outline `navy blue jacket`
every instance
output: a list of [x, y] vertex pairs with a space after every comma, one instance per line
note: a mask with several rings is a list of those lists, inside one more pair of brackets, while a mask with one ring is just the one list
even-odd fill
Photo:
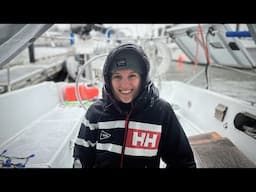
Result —
[[167, 167], [195, 167], [195, 162], [191, 148], [187, 138], [169, 103], [158, 97], [153, 84], [149, 84], [150, 89], [145, 89], [144, 93], [140, 97], [135, 104], [110, 103], [103, 99], [99, 100], [90, 106], [87, 112], [84, 120], [81, 126], [77, 140], [75, 144], [74, 157], [79, 159], [84, 167], [138, 167], [142, 168], [147, 167], [159, 167], [160, 157], [166, 163]]

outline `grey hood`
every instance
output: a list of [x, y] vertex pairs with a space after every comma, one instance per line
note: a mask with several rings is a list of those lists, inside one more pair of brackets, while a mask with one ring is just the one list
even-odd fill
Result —
[[131, 43], [126, 43], [128, 44], [123, 44], [111, 50], [111, 51], [105, 61], [103, 69], [104, 83], [105, 83], [104, 88], [106, 90], [103, 90], [112, 96], [113, 96], [113, 94], [111, 88], [110, 82], [112, 71], [113, 62], [119, 57], [119, 55], [128, 51], [132, 52], [140, 58], [139, 60], [140, 62], [141, 67], [140, 68], [142, 80], [141, 91], [144, 89], [149, 82], [150, 81], [149, 76], [150, 65], [149, 60], [147, 56], [143, 50], [142, 47], [139, 46]]

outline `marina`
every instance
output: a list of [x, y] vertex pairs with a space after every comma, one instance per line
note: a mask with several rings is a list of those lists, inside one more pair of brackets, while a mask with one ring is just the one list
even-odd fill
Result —
[[[100, 98], [103, 82], [102, 69], [106, 56], [110, 50], [121, 43], [132, 42], [140, 44], [145, 50], [151, 60], [151, 78], [158, 88], [161, 97], [168, 101], [172, 106], [192, 146], [198, 168], [256, 168], [256, 62], [255, 24], [239, 24], [240, 28], [231, 38], [229, 32], [235, 32], [234, 24], [168, 24], [154, 27], [141, 24], [123, 26], [119, 28], [114, 23], [111, 28], [107, 25], [72, 25], [61, 32], [53, 33], [54, 25], [36, 24], [21, 24], [15, 28], [14, 24], [0, 24], [0, 30], [12, 31], [13, 37], [7, 36], [6, 41], [2, 40], [0, 50], [9, 50], [0, 53], [0, 153], [1, 167], [56, 168], [72, 168], [74, 160], [72, 156], [75, 141], [85, 113], [89, 106], [95, 99]], [[148, 35], [132, 36], [132, 29], [140, 30], [144, 25]], [[34, 54], [28, 48], [33, 44]], [[165, 164], [161, 161], [160, 168], [164, 168]], [[20, 38], [23, 42], [14, 43]], [[237, 33], [245, 30], [249, 33]]]

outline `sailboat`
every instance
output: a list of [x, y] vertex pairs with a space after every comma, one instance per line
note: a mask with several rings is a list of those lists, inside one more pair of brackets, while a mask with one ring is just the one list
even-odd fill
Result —
[[[72, 168], [74, 160], [72, 156], [75, 140], [86, 111], [95, 98], [100, 97], [101, 86], [100, 82], [95, 83], [95, 74], [84, 76], [84, 72], [94, 61], [103, 60], [107, 53], [96, 54], [84, 62], [77, 74], [75, 82], [57, 82], [47, 81], [9, 92], [0, 95], [0, 120], [1, 124], [0, 133], [0, 158], [2, 167], [50, 168]], [[190, 84], [193, 79], [188, 83], [177, 81], [166, 81], [161, 79], [157, 82], [160, 92], [160, 96], [167, 100], [172, 106], [189, 139], [196, 159], [197, 167], [202, 168], [219, 168], [256, 167], [256, 155], [255, 151], [256, 145], [255, 134], [256, 126], [256, 110], [254, 104], [210, 90], [210, 86], [202, 88]], [[196, 25], [178, 25], [171, 27], [166, 30], [168, 37], [172, 38], [176, 48], [180, 48], [189, 60], [197, 59], [198, 63], [207, 66], [209, 65], [208, 60], [212, 60], [218, 65], [229, 67], [240, 67], [254, 70], [255, 61], [237, 37], [225, 37], [226, 32], [232, 30], [225, 25], [204, 24], [200, 28]], [[30, 40], [35, 39], [50, 27], [42, 24], [36, 33], [25, 34], [30, 37], [19, 47], [14, 43], [12, 44], [16, 49], [5, 47], [0, 49], [8, 50], [9, 56], [1, 60], [1, 67], [17, 54], [19, 48], [26, 48]], [[153, 67], [160, 74], [165, 70], [157, 70], [161, 65], [169, 67], [170, 57], [169, 46], [168, 42], [156, 40], [152, 42], [157, 50], [165, 49], [160, 64], [152, 61]], [[203, 38], [199, 40], [199, 35], [205, 36], [210, 28], [212, 38], [207, 44], [211, 46], [209, 58], [204, 56], [206, 46], [203, 42]], [[156, 56], [159, 62], [159, 52], [154, 51], [152, 57]], [[148, 42], [140, 38], [142, 46]], [[92, 97], [87, 97], [87, 93], [91, 93]], [[251, 35], [254, 36], [254, 30], [251, 30]], [[164, 168], [164, 162], [159, 167]], [[84, 95], [80, 93], [85, 90]]]

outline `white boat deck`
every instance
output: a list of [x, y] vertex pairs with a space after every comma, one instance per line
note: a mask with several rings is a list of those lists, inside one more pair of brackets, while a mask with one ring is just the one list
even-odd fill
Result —
[[72, 157], [74, 142], [74, 138], [76, 137], [77, 131], [80, 125], [84, 112], [82, 108], [80, 108], [69, 106], [70, 107], [57, 106], [47, 114], [43, 117], [33, 122], [27, 127], [18, 135], [7, 143], [3, 148], [8, 149], [8, 155], [13, 156], [17, 156], [24, 157], [35, 153], [35, 157], [31, 158], [26, 166], [27, 167], [64, 167], [68, 168], [72, 167]]
[[[59, 97], [62, 89], [52, 82], [45, 82], [40, 84], [5, 94], [0, 95], [0, 104], [2, 107], [0, 119], [1, 123], [0, 152], [7, 150], [6, 155], [12, 157], [26, 157], [32, 154], [36, 155], [27, 162], [26, 167], [45, 168], [49, 167], [54, 168], [71, 168], [73, 164], [73, 153], [74, 141], [78, 133], [85, 111], [82, 107], [64, 105]], [[14, 161], [23, 162], [20, 159], [12, 158], [13, 163]]]
[[[190, 138], [196, 137], [201, 138], [202, 135], [206, 135], [212, 133], [216, 133], [221, 138], [217, 141], [211, 141], [199, 146], [198, 145], [192, 146], [195, 150], [197, 161], [203, 158], [204, 163], [199, 163], [201, 167], [245, 167], [256, 167], [256, 156], [255, 152], [256, 142], [255, 138], [248, 135], [238, 129], [234, 125], [234, 120], [237, 114], [245, 112], [256, 115], [256, 109], [246, 102], [242, 101], [207, 90], [188, 85], [177, 81], [173, 81], [171, 82], [162, 82], [162, 88], [160, 91], [160, 96], [167, 100], [172, 106], [187, 136]], [[217, 117], [218, 110], [217, 106], [220, 104], [224, 105], [227, 109], [222, 120]], [[215, 155], [211, 155], [212, 152]]]

